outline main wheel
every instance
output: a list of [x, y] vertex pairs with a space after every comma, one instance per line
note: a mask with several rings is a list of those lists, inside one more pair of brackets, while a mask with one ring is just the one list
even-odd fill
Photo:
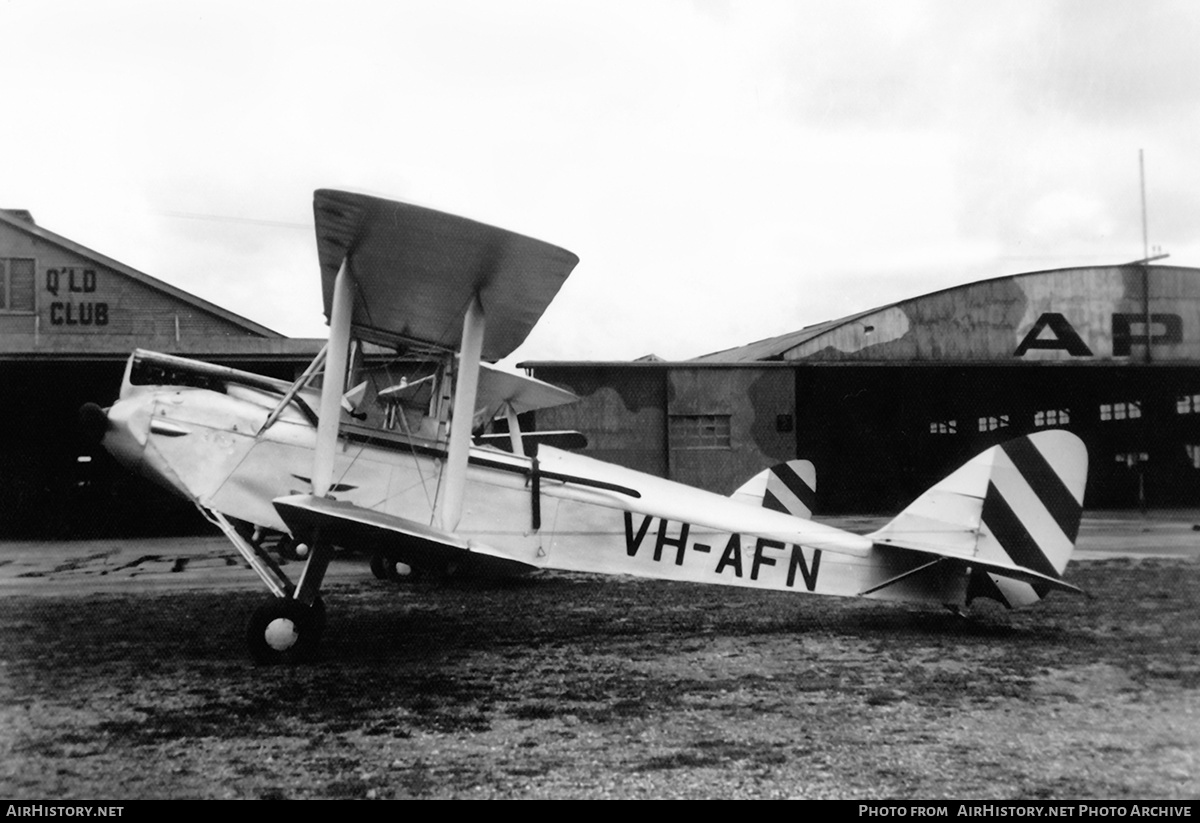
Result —
[[385, 565], [388, 579], [397, 582], [416, 582], [421, 578], [421, 574], [417, 568], [395, 560], [388, 560]]
[[306, 606], [291, 598], [271, 597], [269, 601], [256, 609], [247, 625], [247, 641], [251, 655], [256, 662], [267, 664], [298, 662], [311, 659], [316, 651], [325, 626], [325, 611], [323, 601], [318, 597], [311, 606]]
[[373, 554], [370, 559], [370, 568], [375, 578], [382, 580], [388, 579], [387, 564], [386, 558], [380, 554]]
[[300, 542], [285, 534], [280, 540], [277, 550], [281, 558], [292, 561], [300, 561], [305, 560], [308, 556], [310, 549], [306, 543]]
[[380, 554], [376, 554], [371, 557], [370, 568], [377, 579], [409, 583], [415, 582], [421, 577], [418, 569], [391, 557]]

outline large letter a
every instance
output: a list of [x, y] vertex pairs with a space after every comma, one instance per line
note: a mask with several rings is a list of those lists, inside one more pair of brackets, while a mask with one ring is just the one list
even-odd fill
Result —
[[[1068, 320], [1060, 313], [1048, 312], [1042, 314], [1015, 350], [1013, 356], [1021, 357], [1030, 349], [1064, 350], [1072, 356], [1092, 356], [1092, 351], [1082, 340]], [[1054, 339], [1039, 339], [1040, 334], [1048, 327], [1054, 335]]]

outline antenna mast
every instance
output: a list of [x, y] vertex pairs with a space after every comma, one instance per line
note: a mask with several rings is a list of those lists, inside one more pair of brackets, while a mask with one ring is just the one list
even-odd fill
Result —
[[[1134, 261], [1129, 265], [1139, 265], [1144, 267], [1151, 262], [1167, 258], [1169, 254], [1161, 252], [1161, 247], [1156, 247], [1155, 254], [1151, 257], [1148, 241], [1148, 227], [1144, 160], [1144, 150], [1139, 148], [1139, 167], [1143, 247], [1143, 258]], [[1143, 294], [1148, 303], [1148, 291]]]
[[1139, 148], [1139, 165], [1140, 181], [1141, 203], [1142, 226], [1143, 242], [1143, 261], [1148, 263], [1150, 259], [1148, 241], [1148, 229], [1145, 180], [1144, 155], [1144, 150]]

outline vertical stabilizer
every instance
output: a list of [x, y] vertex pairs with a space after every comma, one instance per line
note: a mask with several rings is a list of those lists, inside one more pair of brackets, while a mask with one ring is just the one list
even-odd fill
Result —
[[757, 474], [734, 492], [730, 498], [749, 504], [807, 519], [811, 517], [815, 507], [816, 487], [816, 473], [814, 464], [806, 460], [793, 460], [772, 467]]

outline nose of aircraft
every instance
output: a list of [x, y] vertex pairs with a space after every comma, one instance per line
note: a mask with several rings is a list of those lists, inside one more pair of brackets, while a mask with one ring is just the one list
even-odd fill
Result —
[[93, 443], [98, 444], [102, 442], [103, 438], [109, 427], [107, 411], [95, 403], [87, 402], [79, 409], [79, 417], [80, 429], [89, 444]]
[[141, 462], [148, 434], [151, 408], [143, 396], [119, 400], [106, 410], [93, 403], [85, 404], [80, 411], [80, 420], [85, 432], [96, 438], [105, 449], [120, 463], [133, 470]]

